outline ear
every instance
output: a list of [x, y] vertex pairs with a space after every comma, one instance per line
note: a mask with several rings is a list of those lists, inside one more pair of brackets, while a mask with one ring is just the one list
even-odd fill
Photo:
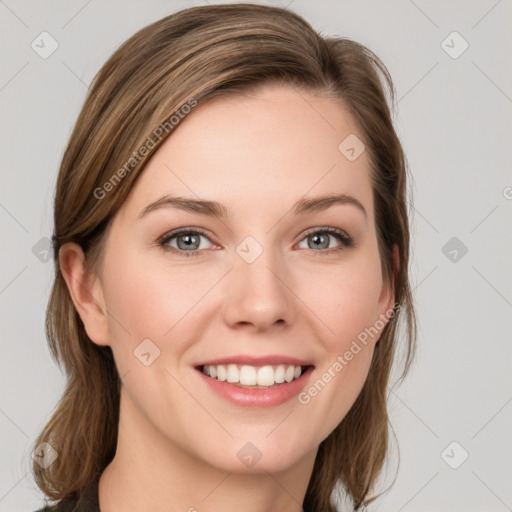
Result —
[[85, 257], [81, 247], [75, 243], [66, 243], [59, 249], [59, 265], [75, 307], [81, 318], [88, 336], [96, 344], [105, 346], [109, 345], [107, 313], [104, 301], [102, 286], [98, 276], [88, 271], [86, 267]]
[[[392, 275], [391, 279], [391, 283], [383, 282], [381, 293], [379, 297], [378, 308], [378, 315], [384, 315], [387, 319], [394, 309], [395, 298], [394, 287], [394, 278]], [[398, 245], [395, 244], [393, 247], [393, 271], [394, 276], [398, 272], [400, 263], [399, 256]]]

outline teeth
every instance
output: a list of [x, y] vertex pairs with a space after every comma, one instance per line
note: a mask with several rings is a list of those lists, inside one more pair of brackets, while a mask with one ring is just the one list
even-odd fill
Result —
[[[230, 383], [234, 383], [239, 382], [240, 373], [236, 365], [232, 364], [229, 364], [227, 368], [227, 382]], [[210, 365], [208, 368], [208, 375], [211, 375], [210, 370]]]
[[[239, 382], [243, 385], [256, 385], [257, 381], [257, 372], [255, 368], [251, 366], [242, 366], [239, 376]], [[210, 370], [215, 369], [214, 365]]]
[[[257, 378], [257, 384], [260, 386], [270, 386], [274, 385], [275, 381], [275, 374], [273, 368], [270, 366], [265, 366], [258, 369]], [[245, 384], [241, 379], [240, 383], [243, 385]]]
[[213, 376], [216, 371], [216, 378], [220, 381], [226, 381], [227, 379], [227, 372], [224, 366], [220, 365], [216, 367], [214, 366], [207, 366], [208, 370], [206, 373], [208, 375]]
[[274, 378], [276, 383], [284, 383], [285, 379], [285, 370], [286, 372], [284, 365], [279, 365], [276, 370]]
[[229, 365], [203, 365], [203, 373], [211, 378], [215, 378], [220, 381], [225, 381], [242, 386], [253, 386], [268, 387], [286, 382], [290, 382], [298, 378], [302, 375], [302, 366], [286, 365], [281, 364], [274, 366], [269, 365], [257, 367], [246, 365], [227, 364]]

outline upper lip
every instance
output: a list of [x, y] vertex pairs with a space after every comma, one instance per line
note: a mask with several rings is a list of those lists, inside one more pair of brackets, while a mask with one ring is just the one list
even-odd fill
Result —
[[236, 355], [204, 361], [196, 365], [197, 368], [206, 365], [217, 365], [236, 364], [254, 366], [274, 365], [285, 364], [297, 366], [313, 366], [312, 362], [296, 358], [283, 355], [253, 356], [249, 355]]

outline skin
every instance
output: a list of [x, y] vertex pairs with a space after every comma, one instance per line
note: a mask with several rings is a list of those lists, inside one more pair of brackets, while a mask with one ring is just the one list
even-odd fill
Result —
[[[315, 383], [367, 326], [372, 326], [393, 305], [393, 294], [382, 280], [367, 152], [351, 163], [337, 148], [350, 133], [363, 139], [342, 103], [311, 93], [298, 93], [289, 87], [272, 85], [244, 97], [215, 98], [194, 109], [155, 153], [110, 226], [100, 266], [93, 275], [85, 273], [83, 251], [75, 244], [66, 244], [60, 251], [60, 264], [76, 307], [92, 342], [111, 346], [122, 382], [119, 436], [116, 455], [100, 478], [99, 497], [102, 512], [127, 511], [300, 511], [319, 445], [347, 414], [363, 386], [380, 332], [306, 405], [294, 398], [277, 407], [249, 409], [233, 405], [205, 386], [194, 366], [202, 361], [238, 354], [265, 355], [282, 354], [314, 362], [315, 368], [309, 383]], [[138, 219], [141, 210], [166, 193], [218, 201], [230, 211], [223, 220], [163, 206]], [[366, 216], [354, 205], [346, 204], [299, 216], [292, 214], [292, 205], [300, 199], [336, 193], [350, 194], [364, 205]], [[156, 243], [160, 236], [180, 227], [203, 228], [207, 237], [201, 235], [200, 256], [186, 258], [183, 239], [174, 238], [170, 245], [182, 248], [182, 255], [166, 251]], [[317, 249], [307, 229], [340, 228], [352, 237], [356, 245], [329, 254], [326, 249], [343, 246], [334, 235]], [[252, 236], [264, 250], [252, 264], [241, 258], [235, 248], [248, 236]], [[147, 367], [132, 352], [148, 337], [160, 350], [160, 356]], [[248, 441], [254, 444], [263, 456], [251, 468], [244, 465], [236, 454]]]

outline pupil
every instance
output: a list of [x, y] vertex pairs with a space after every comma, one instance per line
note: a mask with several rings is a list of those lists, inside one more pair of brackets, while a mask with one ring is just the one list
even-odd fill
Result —
[[182, 235], [182, 237], [181, 237], [186, 246], [189, 247], [194, 244], [196, 236], [194, 235]]
[[318, 234], [314, 234], [316, 235], [313, 235], [314, 244], [317, 248], [318, 247], [326, 244], [322, 244], [322, 240], [325, 242], [326, 237], [322, 235]]

